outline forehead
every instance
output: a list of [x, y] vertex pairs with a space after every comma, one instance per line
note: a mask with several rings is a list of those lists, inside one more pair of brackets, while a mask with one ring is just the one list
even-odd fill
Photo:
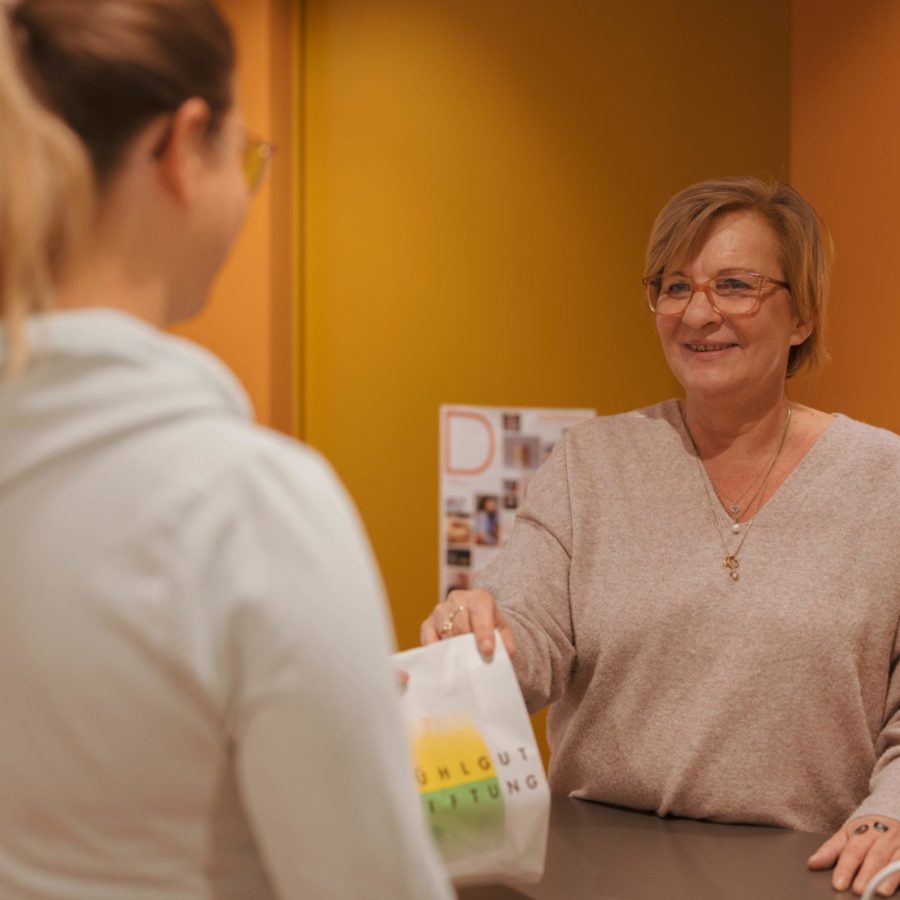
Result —
[[768, 274], [779, 274], [781, 270], [780, 261], [780, 244], [776, 233], [767, 220], [758, 212], [743, 210], [723, 214], [716, 218], [699, 238], [694, 254], [686, 263], [688, 268], [699, 268], [711, 273], [730, 268], [748, 269]]

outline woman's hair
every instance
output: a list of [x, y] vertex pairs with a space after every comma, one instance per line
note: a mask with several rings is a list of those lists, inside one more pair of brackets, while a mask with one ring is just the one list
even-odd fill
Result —
[[809, 336], [802, 344], [790, 347], [787, 371], [788, 378], [805, 367], [816, 368], [828, 358], [822, 341], [829, 286], [829, 266], [832, 250], [831, 239], [823, 222], [809, 203], [793, 188], [785, 184], [752, 177], [732, 177], [697, 183], [679, 192], [661, 210], [652, 228], [645, 259], [645, 274], [651, 277], [687, 262], [699, 252], [714, 221], [725, 214], [738, 211], [752, 211], [762, 216], [773, 230], [780, 247], [780, 260], [795, 311], [802, 321], [813, 326]]
[[77, 232], [86, 226], [85, 207], [90, 189], [89, 171], [101, 194], [138, 131], [158, 116], [175, 112], [184, 101], [195, 96], [207, 101], [210, 111], [209, 133], [214, 134], [233, 103], [234, 47], [229, 28], [211, 0], [0, 0], [0, 293], [0, 309], [7, 320], [8, 371], [21, 370], [25, 356], [22, 322], [29, 313], [48, 307]]
[[187, 98], [198, 97], [206, 101], [211, 111], [210, 132], [214, 132], [232, 105], [235, 56], [230, 30], [211, 0], [16, 0], [9, 11], [13, 23], [28, 39], [22, 65], [35, 93], [75, 131], [87, 147], [100, 189], [115, 169], [131, 139], [145, 125], [159, 115], [174, 112]]
[[0, 5], [0, 308], [6, 323], [6, 349], [5, 374], [14, 375], [23, 369], [26, 359], [23, 325], [28, 314], [49, 307], [63, 270], [87, 224], [92, 194], [89, 164], [80, 141], [60, 119], [46, 110], [36, 99], [18, 71], [18, 41]]

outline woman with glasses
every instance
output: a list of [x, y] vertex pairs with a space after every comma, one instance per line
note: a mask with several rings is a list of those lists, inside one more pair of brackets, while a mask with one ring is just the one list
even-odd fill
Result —
[[644, 285], [664, 354], [685, 396], [622, 415], [601, 418], [571, 429], [531, 483], [508, 546], [476, 581], [477, 590], [452, 592], [422, 626], [425, 643], [472, 630], [485, 654], [492, 652], [495, 626], [511, 651], [525, 698], [532, 712], [550, 703], [551, 786], [558, 792], [671, 815], [782, 826], [834, 835], [808, 862], [815, 869], [834, 865], [833, 886], [858, 892], [879, 868], [900, 856], [900, 516], [900, 437], [838, 415], [830, 415], [789, 400], [787, 379], [823, 359], [822, 329], [827, 287], [827, 239], [814, 209], [791, 187], [746, 177], [695, 184], [669, 200], [649, 236]]
[[208, 0], [22, 0], [0, 7], [0, 509], [0, 896], [127, 900], [222, 898], [445, 898], [451, 895], [415, 795], [387, 657], [393, 640], [379, 579], [357, 516], [331, 471], [313, 452], [254, 425], [245, 394], [218, 359], [160, 330], [197, 312], [234, 240], [272, 148], [245, 134], [234, 92], [234, 50], [227, 26]]

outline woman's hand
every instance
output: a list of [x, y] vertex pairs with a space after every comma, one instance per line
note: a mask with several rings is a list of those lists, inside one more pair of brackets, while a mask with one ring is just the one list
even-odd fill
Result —
[[494, 597], [487, 591], [476, 589], [472, 590], [454, 590], [436, 606], [431, 615], [422, 625], [420, 631], [421, 643], [425, 645], [456, 635], [474, 633], [479, 651], [486, 657], [490, 657], [494, 650], [494, 630], [498, 629], [508, 653], [512, 656], [516, 651], [508, 621], [497, 605]]
[[[843, 891], [851, 887], [854, 893], [862, 895], [868, 882], [882, 869], [892, 861], [900, 860], [900, 821], [883, 816], [864, 816], [846, 823], [809, 858], [808, 864], [811, 869], [825, 869], [835, 865], [832, 883], [836, 890]], [[892, 896], [900, 883], [900, 875], [894, 875], [882, 883], [877, 890], [878, 896]]]

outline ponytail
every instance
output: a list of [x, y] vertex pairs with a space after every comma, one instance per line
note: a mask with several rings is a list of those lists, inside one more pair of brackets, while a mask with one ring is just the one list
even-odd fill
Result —
[[44, 107], [36, 98], [23, 75], [21, 55], [27, 53], [28, 35], [11, 26], [6, 5], [0, 2], [0, 313], [5, 324], [6, 356], [4, 376], [19, 374], [28, 362], [24, 323], [30, 314], [49, 309], [77, 242], [87, 227], [93, 192], [89, 163], [81, 142], [62, 120]]

